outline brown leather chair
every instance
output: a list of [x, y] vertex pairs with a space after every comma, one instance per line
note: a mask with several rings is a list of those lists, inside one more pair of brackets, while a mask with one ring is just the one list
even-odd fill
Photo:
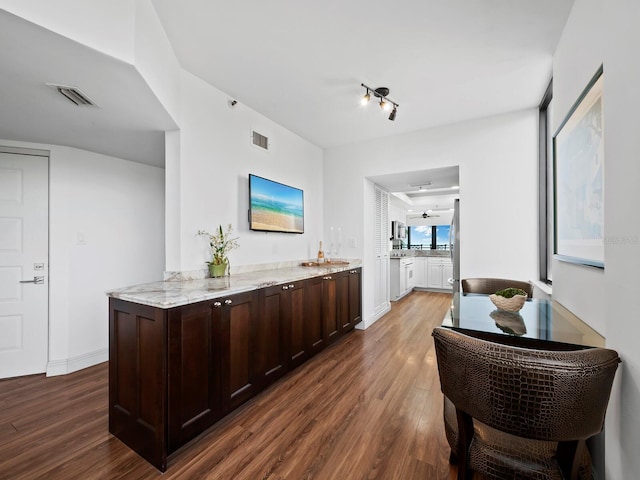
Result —
[[511, 287], [523, 289], [526, 292], [529, 298], [533, 298], [533, 285], [529, 282], [515, 280], [496, 278], [467, 278], [461, 280], [461, 289], [464, 294], [468, 293], [487, 294], [487, 295], [495, 293], [496, 291]]
[[619, 361], [616, 351], [602, 348], [583, 348], [561, 351], [527, 349], [479, 339], [445, 328], [435, 328], [433, 332], [442, 391], [454, 405], [457, 433], [458, 479], [471, 479], [474, 471], [491, 479], [591, 479], [591, 459], [584, 441], [602, 430], [612, 384]]

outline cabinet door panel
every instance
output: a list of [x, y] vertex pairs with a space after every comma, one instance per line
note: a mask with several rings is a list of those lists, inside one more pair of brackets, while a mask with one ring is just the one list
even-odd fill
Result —
[[287, 360], [286, 324], [289, 320], [289, 307], [290, 299], [289, 292], [280, 286], [266, 288], [263, 303], [263, 314], [257, 326], [258, 332], [257, 370], [262, 377], [263, 386], [270, 384], [285, 373]]
[[230, 364], [230, 384], [229, 382], [232, 397], [238, 393], [244, 388], [250, 387], [251, 383], [250, 359], [251, 353], [251, 320], [249, 314], [249, 309], [246, 304], [230, 307], [229, 324]]
[[290, 300], [290, 312], [288, 325], [290, 342], [289, 349], [289, 355], [291, 367], [295, 367], [305, 361], [309, 356], [307, 343], [305, 340], [305, 291], [304, 282], [300, 282], [294, 286], [294, 288], [289, 290]]
[[438, 264], [428, 264], [427, 268], [428, 276], [428, 287], [433, 288], [441, 288], [442, 282], [442, 265]]
[[323, 302], [323, 280], [321, 276], [307, 281], [305, 288], [305, 318], [304, 322], [306, 342], [308, 346], [307, 349], [312, 355], [323, 349], [326, 345], [325, 334], [325, 327], [323, 321], [323, 314], [322, 310]]
[[331, 343], [337, 339], [339, 330], [336, 291], [336, 280], [332, 275], [324, 277], [322, 285], [322, 294], [323, 298], [322, 307], [323, 316], [326, 339], [327, 343]]
[[197, 304], [172, 309], [169, 314], [169, 354], [168, 358], [169, 370], [169, 452], [174, 450], [215, 422], [221, 415], [220, 407], [219, 364], [219, 347], [214, 342], [211, 302], [202, 302]]
[[222, 306], [213, 308], [214, 322], [219, 318], [220, 330], [220, 336], [222, 344], [222, 382], [223, 402], [222, 408], [225, 413], [241, 404], [255, 394], [259, 388], [258, 362], [256, 357], [257, 345], [257, 327], [258, 319], [257, 301], [254, 292], [229, 297], [221, 301]]
[[109, 330], [110, 346], [109, 377], [109, 431], [162, 471], [166, 470], [167, 452], [167, 433], [166, 413], [167, 403], [165, 397], [167, 373], [166, 350], [166, 314], [164, 310], [110, 298]]
[[353, 326], [349, 314], [349, 272], [345, 271], [335, 275], [336, 301], [338, 326], [341, 331], [349, 330]]
[[414, 262], [414, 266], [415, 286], [418, 287], [423, 287], [423, 288], [427, 286], [427, 258], [423, 257], [415, 257]]
[[353, 327], [362, 321], [361, 314], [361, 269], [357, 269], [350, 272], [349, 279], [349, 314], [351, 326]]

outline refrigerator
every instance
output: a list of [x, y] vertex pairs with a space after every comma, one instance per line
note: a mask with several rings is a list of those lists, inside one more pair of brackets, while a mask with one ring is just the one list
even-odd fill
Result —
[[452, 264], [452, 277], [448, 281], [452, 286], [454, 294], [460, 292], [460, 224], [459, 199], [454, 199], [454, 209], [449, 234], [449, 247]]

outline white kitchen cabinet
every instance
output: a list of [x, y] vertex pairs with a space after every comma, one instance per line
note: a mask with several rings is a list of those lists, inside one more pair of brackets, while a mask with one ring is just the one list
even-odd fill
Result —
[[450, 257], [427, 257], [427, 288], [436, 289], [451, 290], [452, 288], [448, 281], [453, 275], [453, 268]]
[[404, 257], [402, 258], [391, 258], [390, 263], [390, 285], [391, 293], [390, 297], [392, 301], [398, 300], [412, 291], [415, 285], [414, 266], [414, 257]]
[[415, 287], [420, 288], [428, 288], [427, 281], [427, 265], [428, 257], [414, 257], [414, 267]]

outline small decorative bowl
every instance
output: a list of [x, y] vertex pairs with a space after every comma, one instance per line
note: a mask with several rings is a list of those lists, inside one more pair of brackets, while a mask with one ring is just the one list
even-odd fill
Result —
[[527, 299], [527, 295], [516, 295], [510, 298], [506, 298], [502, 296], [494, 294], [488, 296], [495, 306], [500, 310], [511, 312], [518, 312], [522, 308], [524, 304]]

